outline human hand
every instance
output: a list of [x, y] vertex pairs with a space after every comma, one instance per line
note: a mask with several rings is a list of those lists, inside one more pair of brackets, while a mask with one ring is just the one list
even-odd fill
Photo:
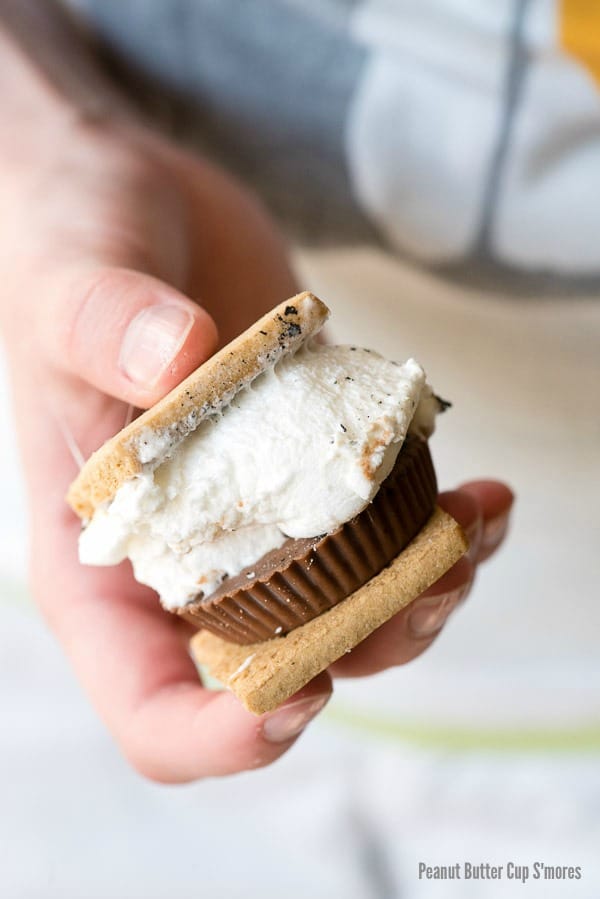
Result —
[[[332, 680], [324, 672], [280, 710], [259, 720], [245, 711], [231, 695], [203, 689], [186, 649], [188, 625], [161, 609], [153, 592], [135, 582], [127, 563], [111, 570], [80, 567], [76, 549], [80, 523], [65, 505], [64, 494], [77, 469], [72, 454], [86, 456], [124, 424], [130, 405], [143, 408], [153, 404], [208, 356], [295, 288], [282, 247], [266, 217], [251, 198], [210, 165], [190, 157], [145, 131], [80, 123], [71, 143], [39, 167], [23, 167], [9, 183], [0, 181], [6, 215], [2, 224], [0, 304], [15, 392], [16, 415], [30, 497], [32, 583], [40, 608], [69, 656], [79, 678], [127, 758], [141, 773], [161, 781], [184, 781], [268, 764], [285, 751], [329, 697]], [[405, 611], [332, 668], [333, 674], [364, 674], [407, 661], [429, 645], [432, 636], [410, 637]], [[486, 521], [507, 509], [510, 500], [501, 486], [473, 487]], [[466, 490], [441, 501], [464, 524], [479, 528], [477, 511]], [[437, 594], [471, 580], [472, 568], [462, 561], [436, 586]]]

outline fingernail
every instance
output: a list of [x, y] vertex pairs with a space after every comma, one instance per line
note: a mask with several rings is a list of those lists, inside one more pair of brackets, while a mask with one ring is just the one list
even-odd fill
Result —
[[471, 561], [475, 561], [478, 555], [481, 543], [483, 532], [483, 524], [482, 519], [479, 515], [470, 525], [465, 528], [465, 532], [469, 544], [469, 548], [467, 552], [467, 558]]
[[465, 587], [461, 588], [443, 595], [426, 597], [415, 602], [408, 622], [409, 631], [413, 637], [420, 639], [433, 636], [440, 631], [449, 615], [461, 599]]
[[500, 543], [506, 533], [508, 526], [509, 518], [508, 514], [503, 513], [485, 523], [483, 530], [481, 541], [481, 547], [486, 550], [492, 549]]
[[311, 720], [321, 711], [330, 698], [330, 694], [328, 694], [297, 701], [290, 704], [275, 712], [263, 721], [263, 738], [272, 743], [280, 743], [288, 741], [300, 734]]
[[130, 323], [125, 333], [120, 352], [119, 365], [124, 374], [133, 382], [141, 386], [152, 387], [178, 354], [194, 323], [194, 317], [190, 311], [181, 306], [171, 304], [151, 306], [140, 311]]

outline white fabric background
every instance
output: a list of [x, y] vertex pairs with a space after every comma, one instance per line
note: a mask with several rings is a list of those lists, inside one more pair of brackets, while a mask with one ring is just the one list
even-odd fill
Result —
[[[510, 34], [516, 6], [513, 0], [478, 5], [466, 0], [427, 0], [418, 4], [393, 0], [366, 0], [358, 5], [352, 19], [352, 35], [371, 53], [351, 108], [345, 143], [354, 190], [362, 206], [395, 247], [429, 263], [449, 262], [463, 257], [471, 250], [481, 223], [483, 201], [492, 155], [498, 139], [511, 52]], [[580, 61], [562, 52], [559, 46], [559, 4], [554, 0], [534, 0], [526, 6], [522, 39], [527, 48], [527, 65], [499, 188], [489, 248], [495, 259], [529, 270], [544, 268], [568, 274], [597, 273], [599, 265], [597, 236], [600, 225], [600, 205], [592, 200], [600, 188], [600, 96], [597, 83]]]

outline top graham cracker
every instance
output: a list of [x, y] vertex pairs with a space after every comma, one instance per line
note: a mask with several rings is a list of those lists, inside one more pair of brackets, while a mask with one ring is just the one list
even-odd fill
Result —
[[82, 519], [89, 519], [99, 505], [111, 499], [124, 483], [142, 471], [145, 465], [156, 466], [171, 455], [176, 448], [205, 418], [222, 410], [240, 390], [278, 361], [282, 356], [295, 350], [322, 327], [329, 315], [329, 308], [311, 292], [303, 292], [275, 307], [199, 367], [161, 400], [100, 447], [88, 460], [69, 488], [66, 500]]

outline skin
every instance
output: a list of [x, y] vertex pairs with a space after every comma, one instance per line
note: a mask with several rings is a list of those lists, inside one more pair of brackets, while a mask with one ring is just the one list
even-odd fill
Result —
[[[6, 122], [0, 127], [0, 272], [0, 313], [14, 393], [15, 417], [29, 497], [32, 588], [42, 614], [60, 642], [88, 696], [129, 762], [146, 777], [163, 782], [181, 782], [268, 765], [286, 751], [297, 737], [273, 743], [264, 722], [282, 711], [258, 718], [245, 711], [231, 694], [206, 691], [202, 686], [186, 649], [190, 628], [161, 609], [154, 592], [134, 582], [128, 563], [108, 569], [81, 567], [76, 554], [80, 523], [63, 499], [77, 468], [68, 444], [72, 440], [85, 457], [124, 424], [129, 404], [145, 409], [265, 311], [297, 290], [282, 240], [257, 199], [208, 162], [188, 154], [147, 128], [119, 117], [90, 118], [49, 96], [36, 113], [44, 140], [26, 142], [31, 126], [24, 120], [18, 152]], [[473, 539], [470, 553], [421, 598], [306, 687], [286, 705], [329, 695], [333, 676], [367, 675], [412, 660], [428, 648], [440, 632], [418, 637], [411, 632], [411, 609], [448, 593], [446, 612], [466, 597], [478, 564], [498, 549], [513, 499], [510, 489], [497, 481], [472, 481], [440, 496], [440, 504], [457, 518]], [[133, 383], [119, 367], [119, 353], [126, 327], [144, 307], [166, 302], [190, 310], [194, 323], [179, 351], [152, 386]]]

